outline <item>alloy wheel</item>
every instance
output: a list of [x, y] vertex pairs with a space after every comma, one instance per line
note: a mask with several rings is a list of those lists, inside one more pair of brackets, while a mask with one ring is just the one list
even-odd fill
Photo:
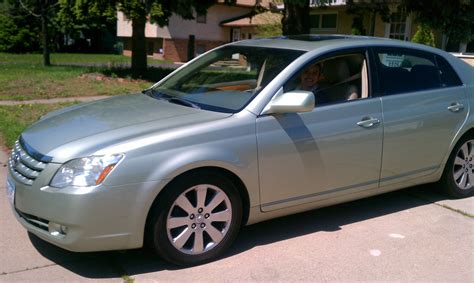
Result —
[[471, 188], [474, 184], [474, 140], [468, 140], [461, 146], [456, 154], [454, 161], [453, 172], [453, 177], [456, 184], [459, 189], [463, 190], [467, 190]]
[[169, 240], [174, 247], [181, 252], [187, 254], [196, 255], [204, 253], [216, 247], [224, 238], [228, 231], [232, 221], [232, 209], [230, 199], [223, 190], [216, 186], [208, 184], [199, 184], [188, 189], [178, 196], [172, 205], [168, 213], [166, 224], [167, 235]]

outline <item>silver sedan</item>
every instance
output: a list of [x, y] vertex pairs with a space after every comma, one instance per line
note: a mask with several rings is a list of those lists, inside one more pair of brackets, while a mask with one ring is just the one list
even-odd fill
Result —
[[200, 264], [217, 258], [232, 244], [242, 226], [281, 216], [366, 197], [419, 184], [441, 181], [446, 192], [453, 197], [472, 196], [474, 191], [474, 122], [471, 110], [474, 94], [474, 69], [441, 50], [405, 42], [362, 37], [328, 36], [301, 36], [242, 41], [211, 50], [180, 68], [141, 94], [121, 96], [96, 102], [77, 105], [47, 114], [21, 134], [9, 159], [8, 194], [14, 215], [25, 228], [44, 240], [68, 250], [82, 252], [138, 248], [147, 244], [162, 257], [174, 263], [184, 265]]

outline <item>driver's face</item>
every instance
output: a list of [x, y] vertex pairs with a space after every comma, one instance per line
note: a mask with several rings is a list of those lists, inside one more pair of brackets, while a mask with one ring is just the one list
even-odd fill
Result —
[[310, 90], [316, 85], [319, 80], [320, 76], [320, 66], [316, 64], [313, 64], [304, 70], [300, 78], [301, 82], [301, 86], [303, 90]]

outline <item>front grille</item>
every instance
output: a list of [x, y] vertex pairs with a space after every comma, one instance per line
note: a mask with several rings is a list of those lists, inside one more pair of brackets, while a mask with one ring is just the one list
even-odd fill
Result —
[[11, 152], [8, 164], [9, 169], [12, 175], [17, 181], [26, 185], [32, 185], [34, 181], [39, 175], [41, 171], [45, 168], [47, 163], [38, 160], [31, 156], [23, 147], [18, 140]]
[[48, 227], [49, 221], [46, 220], [35, 216], [33, 215], [27, 214], [22, 212], [17, 209], [16, 210], [16, 211], [20, 217], [30, 224], [45, 231], [48, 231]]

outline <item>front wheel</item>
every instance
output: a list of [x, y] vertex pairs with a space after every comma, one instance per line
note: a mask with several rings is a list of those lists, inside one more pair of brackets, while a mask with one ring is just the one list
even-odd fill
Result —
[[474, 194], [474, 140], [472, 136], [466, 136], [459, 141], [455, 147], [447, 163], [443, 177], [443, 190], [449, 195], [455, 198], [461, 198], [470, 196]]
[[150, 236], [152, 246], [159, 255], [170, 262], [181, 265], [194, 265], [204, 263], [217, 258], [230, 246], [237, 236], [241, 224], [242, 214], [242, 205], [240, 196], [233, 183], [220, 175], [211, 173], [191, 175], [179, 178], [167, 187], [152, 213], [154, 213], [151, 222]]

